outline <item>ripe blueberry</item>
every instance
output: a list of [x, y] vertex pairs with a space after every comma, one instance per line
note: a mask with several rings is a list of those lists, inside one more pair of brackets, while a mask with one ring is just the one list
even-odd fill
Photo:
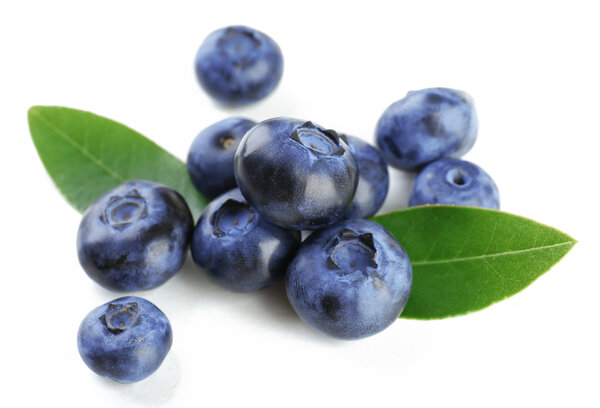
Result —
[[190, 148], [187, 159], [187, 168], [192, 182], [199, 192], [208, 197], [215, 197], [236, 187], [236, 183], [233, 170], [234, 155], [240, 142], [246, 132], [257, 123], [247, 119], [237, 117], [233, 117], [215, 123], [201, 131], [194, 140]]
[[356, 339], [366, 337], [379, 332], [393, 323], [399, 316], [407, 302], [412, 284], [412, 267], [406, 252], [394, 237], [383, 227], [370, 221], [359, 219], [341, 221], [329, 228], [315, 232], [304, 241], [297, 254], [289, 265], [286, 276], [286, 291], [292, 306], [303, 320], [313, 327], [331, 336], [343, 339]]
[[277, 44], [265, 34], [252, 28], [241, 26], [230, 26], [212, 32], [204, 41], [196, 54], [195, 65], [197, 77], [202, 87], [215, 99], [222, 104], [234, 106], [248, 104], [259, 100], [267, 96], [276, 86], [279, 82], [283, 71], [283, 57]]
[[163, 361], [171, 346], [173, 337], [170, 323], [165, 314], [153, 304], [142, 298], [131, 296], [127, 296], [107, 302], [91, 311], [83, 320], [78, 330], [77, 341], [79, 352], [86, 365], [94, 372], [99, 375], [121, 383], [130, 383], [142, 380], [156, 371]]
[[466, 92], [445, 88], [431, 88], [417, 91], [409, 92], [406, 97], [394, 103], [385, 110], [377, 123], [376, 132], [377, 143], [389, 164], [394, 167], [405, 170], [417, 170], [428, 163], [446, 156], [453, 157], [460, 157], [470, 150], [475, 142], [477, 134], [477, 118], [472, 98]]
[[153, 288], [162, 284], [177, 272], [183, 264], [193, 228], [192, 215], [182, 196], [174, 190], [164, 185], [147, 181], [137, 180], [124, 183], [111, 190], [88, 207], [84, 214], [79, 227], [77, 238], [77, 250], [80, 263], [87, 274], [98, 283], [106, 288], [121, 291], [129, 291]]
[[479, 167], [472, 163], [456, 159], [446, 158], [434, 162], [425, 167], [418, 175], [414, 182], [409, 202], [410, 206], [429, 204], [444, 204], [483, 207], [495, 209], [499, 209], [499, 193], [496, 185], [489, 175]]
[[349, 218], [367, 218], [372, 216], [377, 212], [384, 202], [388, 192], [389, 186], [389, 174], [386, 162], [380, 150], [364, 141], [356, 137], [345, 135], [340, 135], [347, 143], [357, 162], [358, 168], [359, 179], [356, 192], [350, 208], [346, 216]]
[[191, 247], [192, 256], [196, 264], [205, 270], [216, 282], [233, 291], [244, 292], [254, 291], [269, 285], [284, 274], [288, 263], [300, 244], [300, 237], [297, 231], [288, 230], [270, 223], [251, 207], [241, 194], [238, 188], [218, 197], [207, 206], [200, 218], [194, 231]]
[[234, 171], [237, 183], [242, 193], [252, 207], [273, 223], [291, 229], [318, 229], [336, 222], [346, 214], [354, 196], [358, 180], [358, 165], [347, 144], [332, 130], [327, 130], [310, 122], [287, 118], [276, 118], [261, 122], [248, 131], [241, 142], [234, 159]]

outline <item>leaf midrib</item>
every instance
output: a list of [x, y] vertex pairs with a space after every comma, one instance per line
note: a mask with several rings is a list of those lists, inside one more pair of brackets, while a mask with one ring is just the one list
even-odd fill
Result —
[[527, 249], [501, 252], [499, 253], [455, 258], [444, 259], [428, 261], [429, 260], [419, 261], [411, 261], [412, 266], [425, 265], [442, 264], [460, 262], [482, 259], [512, 255], [519, 254], [529, 253], [562, 246], [573, 245], [577, 242], [575, 241], [568, 241], [560, 243]]
[[102, 170], [120, 183], [126, 182], [126, 179], [112, 169], [95, 155], [90, 152], [81, 144], [76, 141], [67, 133], [54, 125], [51, 121], [35, 110], [30, 111], [35, 116], [45, 125], [53, 131], [82, 154], [88, 158]]

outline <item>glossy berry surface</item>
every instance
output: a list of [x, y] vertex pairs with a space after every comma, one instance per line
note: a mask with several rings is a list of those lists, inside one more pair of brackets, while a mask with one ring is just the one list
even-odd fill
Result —
[[212, 32], [204, 41], [197, 52], [195, 62], [196, 75], [202, 87], [215, 99], [222, 104], [234, 106], [248, 104], [259, 100], [265, 97], [276, 87], [280, 80], [283, 72], [283, 58], [279, 47], [269, 36], [257, 30], [243, 26], [230, 26]]
[[247, 119], [236, 117], [231, 117], [215, 123], [201, 131], [194, 140], [190, 148], [187, 159], [187, 168], [192, 182], [198, 191], [202, 194], [209, 197], [215, 197], [236, 187], [236, 183], [233, 168], [234, 156], [243, 135], [257, 123]]
[[124, 183], [111, 190], [88, 207], [82, 218], [77, 235], [77, 250], [80, 263], [89, 277], [107, 289], [122, 291], [130, 291], [148, 289], [161, 285], [178, 271], [184, 262], [193, 227], [192, 215], [183, 197], [170, 187], [149, 181], [137, 180]]
[[499, 209], [499, 194], [497, 186], [490, 176], [483, 169], [472, 163], [457, 159], [441, 159], [428, 165], [419, 173], [414, 182], [410, 198], [409, 205], [414, 206], [428, 204], [444, 204], [482, 207], [494, 209]]
[[349, 218], [367, 218], [373, 216], [381, 207], [387, 195], [389, 187], [389, 174], [387, 164], [380, 150], [357, 137], [346, 135], [341, 135], [348, 145], [357, 162], [358, 168], [359, 179], [356, 192], [350, 208], [346, 216]]
[[332, 130], [327, 130], [310, 122], [287, 118], [274, 118], [260, 123], [248, 131], [242, 140], [236, 154], [234, 162], [234, 172], [238, 186], [252, 207], [273, 223], [291, 229], [318, 229], [336, 222], [345, 215], [353, 199], [358, 181], [358, 165], [347, 144]]
[[378, 333], [393, 323], [401, 313], [408, 300], [412, 283], [412, 267], [405, 250], [387, 230], [378, 224], [362, 219], [341, 221], [330, 228], [315, 232], [305, 241], [289, 266], [286, 277], [286, 291], [291, 304], [301, 318], [311, 326], [333, 337], [344, 339], [358, 339]]
[[192, 256], [197, 266], [204, 269], [216, 282], [228, 289], [239, 292], [247, 292], [254, 291], [269, 285], [284, 274], [289, 261], [293, 256], [300, 244], [300, 236], [298, 232], [282, 228], [267, 221], [249, 205], [237, 188], [218, 197], [207, 206], [200, 218], [194, 231], [191, 247]]
[[389, 164], [394, 167], [405, 170], [416, 170], [433, 161], [445, 157], [460, 157], [470, 150], [475, 142], [477, 136], [478, 122], [472, 98], [466, 92], [445, 88], [431, 88], [410, 92], [402, 99], [394, 103], [385, 110], [378, 122], [376, 128], [376, 136], [377, 144]]
[[131, 296], [127, 296], [107, 302], [91, 311], [83, 320], [78, 330], [77, 341], [79, 352], [86, 365], [94, 372], [99, 375], [121, 383], [130, 383], [142, 380], [150, 375], [158, 369], [171, 347], [173, 337], [171, 325], [165, 314], [150, 302], [142, 298]]

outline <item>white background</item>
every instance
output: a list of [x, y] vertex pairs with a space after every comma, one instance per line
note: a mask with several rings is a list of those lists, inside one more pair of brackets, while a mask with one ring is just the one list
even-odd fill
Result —
[[[0, 6], [0, 32], [1, 244], [0, 406], [86, 406], [90, 407], [183, 406], [228, 407], [481, 406], [598, 406], [599, 355], [598, 156], [600, 93], [599, 24], [594, 2], [378, 2], [373, 0], [359, 3], [227, 1], [193, 2], [95, 1], [4, 1]], [[464, 89], [475, 98], [480, 120], [479, 140], [465, 158], [479, 164], [494, 177], [501, 191], [502, 209], [557, 227], [580, 241], [560, 263], [518, 295], [478, 312], [452, 319], [433, 321], [400, 320], [379, 335], [353, 343], [332, 340], [306, 326], [288, 305], [281, 285], [253, 294], [233, 294], [218, 288], [189, 262], [179, 274], [162, 287], [142, 293], [168, 314], [174, 329], [174, 344], [162, 367], [149, 379], [133, 385], [117, 384], [94, 375], [82, 362], [76, 349], [76, 332], [81, 319], [94, 307], [120, 295], [98, 287], [81, 271], [74, 246], [80, 215], [68, 205], [48, 178], [29, 136], [25, 112], [32, 105], [61, 105], [91, 111], [121, 122], [141, 132], [183, 159], [193, 138], [204, 127], [231, 114], [259, 120], [282, 115], [303, 118], [371, 141], [376, 120], [386, 107], [409, 91], [436, 85]], [[245, 24], [266, 32], [281, 45], [286, 63], [282, 84], [266, 101], [243, 109], [225, 111], [214, 104], [195, 82], [192, 58], [207, 33], [228, 24]], [[392, 170], [392, 186], [385, 211], [405, 206], [411, 176]]]

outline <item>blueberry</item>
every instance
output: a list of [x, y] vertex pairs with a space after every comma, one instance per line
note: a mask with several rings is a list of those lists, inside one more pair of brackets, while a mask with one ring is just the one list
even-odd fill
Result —
[[410, 198], [409, 205], [412, 206], [428, 204], [444, 204], [470, 206], [499, 209], [499, 193], [496, 185], [488, 174], [475, 164], [457, 159], [446, 158], [431, 163], [422, 170], [415, 179]]
[[215, 123], [201, 131], [194, 140], [190, 148], [187, 160], [187, 168], [192, 182], [199, 192], [208, 197], [215, 197], [236, 187], [233, 166], [234, 156], [239, 143], [246, 132], [257, 123], [247, 119], [237, 117], [233, 117]]
[[165, 314], [150, 302], [142, 298], [131, 296], [127, 296], [110, 301], [92, 310], [83, 320], [78, 330], [77, 341], [79, 352], [86, 365], [94, 372], [99, 375], [121, 383], [130, 383], [142, 380], [150, 375], [158, 369], [171, 347], [173, 337], [170, 323]]
[[223, 104], [232, 106], [249, 104], [265, 97], [274, 89], [279, 82], [283, 71], [283, 58], [279, 47], [272, 39], [265, 34], [252, 28], [241, 26], [229, 26], [212, 32], [204, 41], [196, 54], [195, 65], [197, 77], [201, 85], [214, 99]]
[[174, 190], [164, 185], [147, 181], [137, 180], [124, 183], [111, 190], [88, 207], [84, 214], [79, 227], [77, 238], [77, 250], [80, 263], [87, 274], [95, 281], [106, 288], [121, 291], [129, 291], [153, 288], [162, 284], [177, 272], [183, 264], [193, 228], [193, 220], [189, 209], [182, 196]]
[[394, 103], [385, 110], [377, 123], [376, 132], [377, 143], [389, 164], [394, 167], [405, 170], [416, 170], [433, 161], [445, 157], [460, 157], [470, 150], [475, 142], [477, 135], [477, 118], [472, 98], [466, 92], [445, 88], [432, 88], [409, 92], [406, 97]]
[[238, 186], [251, 206], [273, 223], [291, 229], [317, 229], [336, 222], [345, 215], [353, 199], [358, 180], [358, 169], [356, 161], [347, 144], [332, 130], [327, 130], [310, 122], [287, 118], [276, 118], [263, 121], [248, 131], [241, 142], [234, 159], [234, 172]]
[[370, 221], [359, 219], [341, 221], [330, 228], [315, 232], [303, 243], [297, 254], [288, 267], [286, 278], [286, 291], [292, 306], [303, 320], [313, 327], [333, 337], [344, 339], [358, 339], [378, 333], [390, 325], [398, 318], [407, 302], [410, 293], [412, 281], [412, 267], [406, 252], [394, 237], [383, 227]]
[[359, 179], [356, 192], [350, 208], [346, 216], [349, 218], [367, 218], [372, 216], [377, 212], [384, 202], [388, 192], [389, 186], [389, 174], [386, 162], [380, 150], [375, 147], [356, 137], [345, 135], [340, 135], [348, 145], [356, 160], [358, 167]]
[[295, 253], [300, 244], [300, 236], [298, 232], [285, 229], [268, 222], [258, 213], [251, 208], [237, 188], [220, 196], [211, 202], [205, 209], [198, 222], [193, 235], [191, 250], [195, 263], [202, 268], [218, 283], [228, 289], [239, 292], [254, 291], [269, 285], [285, 273], [288, 262]]

